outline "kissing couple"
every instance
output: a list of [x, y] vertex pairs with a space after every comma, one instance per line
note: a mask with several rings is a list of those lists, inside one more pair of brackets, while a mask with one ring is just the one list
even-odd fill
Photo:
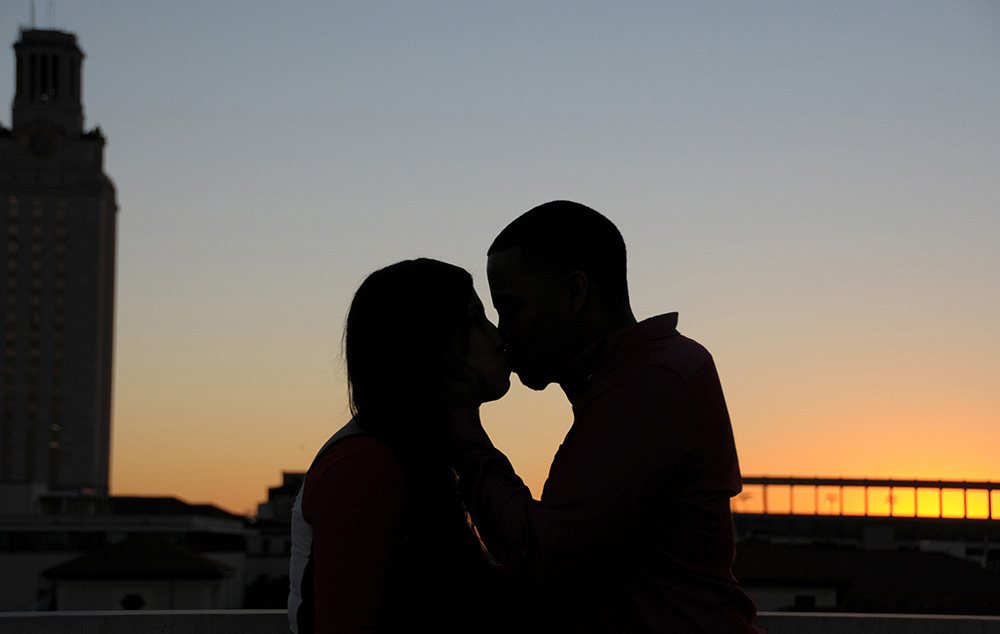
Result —
[[[729, 501], [742, 487], [733, 432], [716, 367], [706, 348], [678, 333], [676, 312], [637, 321], [628, 298], [625, 243], [617, 227], [599, 212], [573, 201], [553, 201], [533, 208], [510, 223], [495, 239], [487, 252], [487, 278], [499, 325], [490, 323], [467, 270], [428, 258], [399, 262], [372, 273], [356, 291], [345, 323], [344, 346], [352, 417], [320, 450], [308, 471], [293, 510], [289, 619], [292, 632], [579, 633], [762, 633], [753, 623], [757, 609], [733, 576], [734, 540]], [[540, 499], [536, 500], [482, 427], [478, 412], [481, 403], [501, 398], [509, 390], [511, 370], [532, 390], [558, 383], [572, 405], [574, 422], [555, 456]]]

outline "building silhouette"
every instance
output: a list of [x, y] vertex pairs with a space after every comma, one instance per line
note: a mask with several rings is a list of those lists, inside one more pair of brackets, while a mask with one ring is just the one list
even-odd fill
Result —
[[744, 493], [733, 499], [733, 520], [737, 543], [734, 573], [760, 610], [1000, 615], [1000, 530], [994, 498], [1000, 496], [1000, 483], [988, 482], [811, 477], [743, 477]]
[[3, 298], [0, 361], [0, 568], [0, 611], [115, 608], [237, 608], [242, 602], [246, 583], [248, 530], [245, 519], [209, 505], [192, 505], [173, 498], [109, 497], [109, 458], [111, 421], [117, 210], [115, 188], [102, 167], [105, 138], [99, 129], [85, 130], [82, 97], [82, 52], [73, 33], [30, 28], [21, 30], [15, 46], [16, 71], [11, 128], [0, 125], [0, 229]]
[[117, 207], [114, 186], [103, 170], [104, 137], [99, 128], [85, 132], [82, 99], [82, 52], [73, 33], [31, 28], [22, 30], [15, 45], [16, 75], [11, 128], [0, 126], [0, 214], [2, 221], [3, 304], [0, 412], [0, 514], [33, 514], [65, 511], [72, 507], [91, 507], [108, 496], [111, 413]]

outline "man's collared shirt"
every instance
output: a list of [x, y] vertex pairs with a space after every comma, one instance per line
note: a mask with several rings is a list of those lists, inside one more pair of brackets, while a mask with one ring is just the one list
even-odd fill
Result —
[[556, 455], [539, 501], [535, 500], [479, 426], [459, 426], [458, 470], [463, 495], [488, 548], [513, 574], [536, 590], [555, 630], [583, 632], [753, 632], [754, 604], [739, 588], [731, 572], [734, 549], [729, 501], [742, 487], [732, 429], [715, 365], [707, 349], [676, 332], [677, 314], [671, 312], [602, 336], [570, 362], [570, 372], [561, 384], [573, 406], [574, 422]]

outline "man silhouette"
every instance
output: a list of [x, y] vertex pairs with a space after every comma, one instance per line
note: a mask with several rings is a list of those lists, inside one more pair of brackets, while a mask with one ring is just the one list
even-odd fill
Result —
[[545, 625], [553, 632], [762, 632], [753, 625], [756, 608], [731, 575], [734, 547], [729, 501], [742, 487], [731, 425], [714, 362], [705, 348], [676, 332], [676, 312], [637, 322], [629, 304], [624, 241], [612, 222], [587, 206], [567, 201], [554, 201], [534, 208], [513, 221], [499, 234], [488, 251], [488, 280], [501, 331], [507, 341], [511, 366], [525, 385], [537, 391], [558, 382], [572, 404], [575, 420], [553, 461], [540, 500], [534, 500], [503, 454], [492, 446], [473, 409], [456, 410], [451, 421], [460, 490], [485, 544], [498, 560], [536, 595]]

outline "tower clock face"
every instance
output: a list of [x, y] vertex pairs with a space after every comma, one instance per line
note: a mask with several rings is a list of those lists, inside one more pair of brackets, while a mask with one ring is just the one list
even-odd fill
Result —
[[36, 158], [47, 158], [53, 155], [56, 150], [56, 136], [48, 127], [38, 126], [28, 131], [24, 138], [24, 148], [28, 153]]

